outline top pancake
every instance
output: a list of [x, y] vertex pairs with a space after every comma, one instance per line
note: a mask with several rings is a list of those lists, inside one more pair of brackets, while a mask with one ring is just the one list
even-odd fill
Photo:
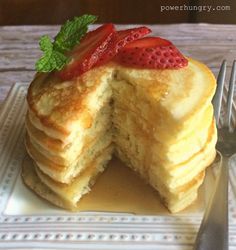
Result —
[[119, 68], [120, 77], [130, 83], [134, 83], [138, 86], [143, 87], [145, 92], [149, 94], [151, 99], [152, 98], [160, 103], [162, 108], [172, 115], [177, 120], [185, 120], [194, 113], [209, 105], [214, 94], [216, 85], [215, 77], [214, 76], [207, 66], [193, 59], [189, 58], [188, 66], [180, 69], [174, 70], [172, 69], [156, 70], [145, 69], [139, 70], [131, 68]]
[[96, 100], [111, 88], [111, 83], [117, 77], [121, 80], [134, 84], [138, 87], [143, 89], [147, 96], [149, 95], [150, 102], [157, 104], [157, 110], [150, 110], [153, 114], [162, 112], [165, 119], [164, 123], [177, 124], [188, 123], [189, 120], [196, 119], [196, 115], [201, 113], [209, 106], [215, 90], [216, 85], [214, 76], [206, 66], [190, 58], [189, 63], [187, 67], [175, 70], [170, 69], [160, 70], [140, 69], [128, 68], [111, 63], [107, 65], [93, 69], [72, 81], [61, 82], [54, 74], [37, 74], [29, 89], [27, 98], [29, 109], [29, 118], [34, 126], [54, 138], [67, 142], [73, 140], [73, 137], [79, 133], [81, 129], [85, 129], [91, 126], [93, 117], [99, 108], [96, 105]]
[[100, 105], [104, 105], [101, 99], [102, 97], [105, 103], [111, 99], [111, 90], [108, 83], [113, 71], [113, 68], [107, 67], [101, 67], [92, 70], [72, 81], [68, 81], [62, 82], [54, 73], [46, 74], [37, 74], [29, 88], [27, 98], [29, 110], [29, 119], [34, 126], [45, 133], [52, 138], [59, 139], [66, 144], [73, 141], [83, 130], [90, 127], [96, 114], [101, 107]]

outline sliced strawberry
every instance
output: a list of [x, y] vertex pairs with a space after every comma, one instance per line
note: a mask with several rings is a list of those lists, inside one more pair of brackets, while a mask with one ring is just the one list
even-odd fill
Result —
[[92, 68], [97, 62], [100, 57], [106, 49], [110, 40], [111, 40], [112, 36], [115, 31], [114, 24], [104, 24], [95, 30], [88, 32], [81, 41], [69, 54], [71, 61], [58, 73], [61, 79], [66, 80], [70, 80], [82, 74]]
[[104, 64], [112, 59], [124, 46], [133, 41], [141, 38], [150, 33], [151, 31], [150, 29], [144, 26], [143, 27], [139, 27], [131, 29], [123, 30], [117, 32], [113, 34], [113, 36], [105, 53], [104, 54], [99, 60], [97, 64], [97, 66]]
[[163, 39], [159, 37], [146, 37], [148, 38], [143, 38], [135, 41], [126, 45], [119, 53], [115, 59], [118, 62], [123, 65], [128, 66], [141, 68], [162, 69], [176, 69], [181, 68], [187, 66], [188, 61], [170, 41]]

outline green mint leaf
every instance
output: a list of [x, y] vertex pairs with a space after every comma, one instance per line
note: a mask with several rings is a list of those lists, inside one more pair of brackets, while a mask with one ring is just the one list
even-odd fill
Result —
[[36, 63], [36, 70], [39, 72], [50, 72], [54, 70], [60, 70], [68, 63], [68, 59], [65, 55], [61, 53], [56, 51], [52, 51], [49, 55], [45, 55], [39, 59]]
[[53, 49], [53, 43], [51, 41], [50, 37], [46, 35], [42, 36], [40, 39], [40, 43], [39, 41], [40, 48], [45, 54], [50, 53]]
[[68, 20], [61, 28], [59, 33], [56, 35], [55, 40], [55, 46], [59, 49], [63, 51], [67, 51], [72, 49], [76, 44], [78, 44], [81, 39], [86, 33], [88, 29], [88, 25], [93, 23], [96, 21], [97, 17], [92, 15], [84, 15], [80, 17], [76, 17], [71, 21]]
[[41, 36], [40, 42], [39, 44], [41, 49], [44, 53], [44, 54], [36, 63], [36, 70], [40, 72], [50, 72], [56, 69], [56, 70], [60, 70], [68, 61], [67, 57], [62, 53], [60, 51], [54, 50], [53, 44], [48, 36], [43, 36], [42, 38]]
[[37, 72], [50, 72], [54, 70], [60, 70], [70, 61], [64, 53], [69, 50], [73, 49], [74, 46], [79, 43], [81, 39], [86, 33], [88, 29], [88, 25], [94, 23], [98, 17], [91, 15], [84, 15], [80, 17], [76, 17], [71, 21], [67, 21], [61, 28], [59, 32], [56, 36], [53, 43], [49, 36], [42, 36], [39, 43], [40, 47], [44, 54], [35, 64]]

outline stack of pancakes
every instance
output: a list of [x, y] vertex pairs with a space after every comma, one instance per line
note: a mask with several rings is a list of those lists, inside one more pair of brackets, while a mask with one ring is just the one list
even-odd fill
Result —
[[[28, 105], [28, 111], [26, 119], [26, 147], [29, 154], [33, 160], [34, 168], [23, 171], [23, 177], [25, 181], [31, 188], [36, 189], [41, 196], [52, 201], [58, 205], [75, 211], [78, 202], [82, 195], [88, 192], [99, 173], [103, 171], [108, 162], [111, 158], [113, 147], [111, 126], [112, 122], [111, 115], [111, 103], [112, 92], [107, 82], [112, 77], [112, 70], [104, 69], [95, 72], [90, 71], [82, 77], [72, 82], [62, 82], [53, 74], [38, 74], [30, 86], [27, 97]], [[42, 188], [42, 184], [39, 189], [39, 181], [50, 189], [54, 195]], [[32, 175], [37, 175], [38, 180], [32, 179]]]
[[190, 59], [188, 67], [177, 70], [162, 70], [156, 71], [145, 70], [139, 71], [132, 69], [122, 68], [117, 78], [117, 82], [113, 83], [113, 91], [114, 107], [113, 122], [115, 130], [114, 136], [115, 147], [117, 155], [129, 166], [136, 171], [149, 183], [158, 191], [164, 203], [172, 213], [182, 210], [193, 202], [197, 196], [197, 191], [204, 178], [205, 168], [211, 164], [215, 157], [215, 146], [217, 137], [211, 101], [215, 90], [215, 79], [205, 65]]
[[26, 121], [27, 134], [26, 139], [27, 150], [33, 161], [32, 167], [23, 169], [23, 178], [26, 184], [46, 199], [62, 207], [75, 210], [78, 202], [82, 195], [89, 191], [96, 178], [104, 169], [111, 157], [113, 152], [128, 166], [138, 173], [142, 178], [156, 189], [164, 203], [171, 212], [178, 212], [192, 203], [197, 198], [197, 190], [203, 181], [206, 167], [210, 165], [215, 156], [216, 130], [213, 115], [213, 108], [211, 102], [215, 89], [215, 79], [209, 69], [204, 65], [189, 58], [189, 66], [176, 70], [163, 70], [135, 69], [121, 66], [111, 63], [91, 70], [74, 80], [65, 82], [60, 81], [55, 74], [38, 74], [31, 84], [28, 93], [28, 103], [29, 109]]

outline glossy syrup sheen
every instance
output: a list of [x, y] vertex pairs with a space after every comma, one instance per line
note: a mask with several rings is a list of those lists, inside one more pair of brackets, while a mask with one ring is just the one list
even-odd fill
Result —
[[[78, 203], [78, 211], [116, 212], [121, 213], [129, 213], [141, 215], [167, 215], [171, 213], [163, 206], [157, 192], [149, 185], [144, 182], [135, 172], [124, 165], [121, 161], [116, 158], [113, 158], [108, 165], [106, 170], [97, 178], [96, 182], [89, 193], [83, 196], [81, 200]], [[24, 186], [20, 186], [17, 190], [12, 202], [10, 202], [7, 209], [11, 214], [15, 214], [14, 208], [17, 204], [17, 213], [19, 209], [27, 213], [39, 213], [43, 211], [46, 213], [50, 213], [54, 211], [51, 206], [45, 207], [49, 204], [30, 193], [26, 194], [26, 190]], [[181, 212], [181, 214], [198, 213], [203, 211], [207, 200], [208, 200], [214, 186], [215, 180], [215, 175], [210, 167], [204, 185], [200, 188], [198, 198], [191, 206]], [[33, 167], [32, 162], [27, 156], [22, 163], [28, 167]], [[18, 204], [18, 197], [25, 197], [25, 202]]]
[[[157, 192], [149, 185], [144, 182], [134, 171], [125, 166], [122, 162], [115, 158], [113, 158], [106, 170], [97, 180], [91, 191], [80, 200], [78, 204], [78, 211], [92, 211], [115, 212], [119, 212], [148, 215], [169, 214], [168, 210], [163, 206]], [[200, 191], [198, 198], [195, 202], [181, 213], [189, 213], [202, 211], [204, 206], [204, 196], [202, 191]]]

